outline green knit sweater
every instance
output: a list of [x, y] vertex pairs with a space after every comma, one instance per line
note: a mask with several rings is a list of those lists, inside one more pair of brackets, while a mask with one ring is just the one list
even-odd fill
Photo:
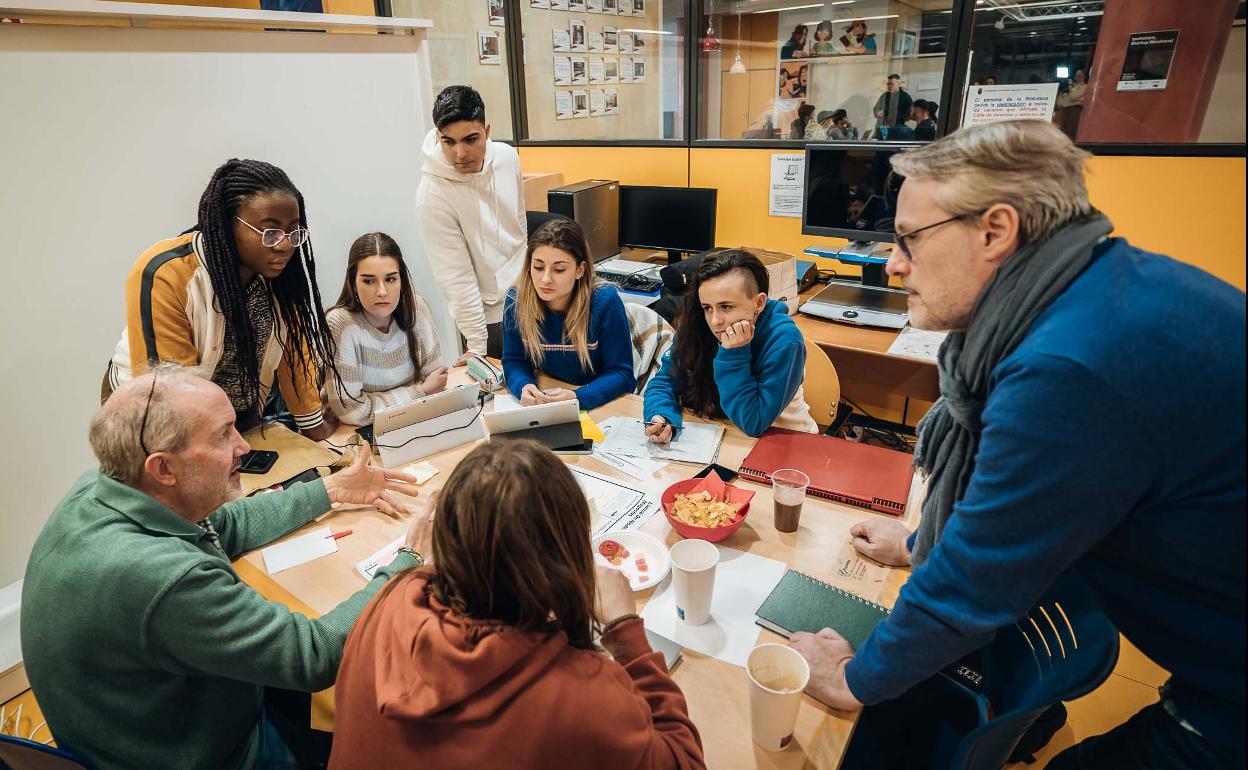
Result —
[[24, 662], [34, 693], [60, 746], [77, 753], [99, 768], [251, 768], [256, 750], [263, 686], [315, 692], [333, 684], [348, 632], [365, 604], [393, 573], [416, 563], [404, 553], [369, 583], [327, 614], [313, 620], [266, 600], [240, 580], [229, 560], [298, 528], [331, 507], [323, 482], [298, 484], [285, 491], [230, 502], [209, 517], [219, 536], [220, 550], [208, 540], [205, 531], [144, 494], [92, 470], [82, 476], [52, 514], [36, 542], [26, 571], [21, 609], [21, 634]]

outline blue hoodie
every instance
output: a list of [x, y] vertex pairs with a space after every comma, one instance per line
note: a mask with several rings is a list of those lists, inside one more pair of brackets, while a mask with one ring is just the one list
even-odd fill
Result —
[[[804, 340], [799, 329], [777, 300], [768, 300], [755, 323], [754, 335], [749, 345], [730, 349], [720, 346], [713, 361], [713, 371], [723, 413], [739, 428], [751, 437], [758, 437], [773, 424], [790, 403], [803, 381], [806, 356]], [[664, 358], [661, 370], [650, 382], [644, 394], [644, 415], [648, 421], [660, 415], [675, 427], [682, 425], [679, 385], [674, 377], [672, 355], [676, 348], [674, 344]]]

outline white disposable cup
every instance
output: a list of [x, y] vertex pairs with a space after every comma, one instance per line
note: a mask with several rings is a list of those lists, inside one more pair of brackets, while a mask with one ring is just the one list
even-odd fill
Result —
[[810, 666], [803, 656], [792, 648], [783, 644], [769, 643], [754, 647], [747, 660], [747, 671], [750, 682], [749, 701], [752, 737], [756, 744], [767, 751], [780, 751], [786, 749], [792, 739], [802, 695], [810, 677]]
[[670, 549], [673, 588], [677, 614], [680, 619], [691, 625], [700, 625], [709, 620], [715, 573], [719, 558], [718, 548], [710, 542], [698, 539], [687, 539], [679, 542]]

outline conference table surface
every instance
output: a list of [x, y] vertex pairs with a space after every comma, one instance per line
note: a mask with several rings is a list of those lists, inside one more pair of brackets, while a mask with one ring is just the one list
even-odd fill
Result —
[[[744, 669], [688, 649], [672, 674], [687, 698], [690, 714], [701, 735], [708, 767], [720, 770], [739, 768], [838, 768], [856, 721], [856, 714], [835, 713], [809, 696], [803, 696], [793, 743], [784, 751], [773, 753], [758, 748], [750, 738], [747, 676]], [[258, 549], [241, 557], [240, 572], [251, 584], [271, 582], [314, 613], [326, 613], [365, 584], [353, 566], [407, 531], [408, 517], [393, 518], [371, 507], [341, 508], [311, 523], [289, 537], [332, 523], [335, 530], [352, 529], [353, 535], [338, 540], [338, 553], [268, 576]], [[779, 533], [773, 526], [770, 487], [741, 479], [734, 483], [756, 492], [744, 525], [720, 545], [785, 562], [788, 567], [859, 593], [863, 590], [837, 577], [834, 565], [849, 541], [849, 527], [862, 519], [883, 514], [811, 496], [806, 498], [797, 532]], [[570, 465], [620, 480], [651, 493], [654, 499], [673, 482], [691, 477], [700, 466], [672, 462], [641, 483], [588, 455], [562, 457]], [[755, 441], [727, 423], [717, 462], [725, 467], [737, 469]], [[425, 458], [439, 473], [422, 487], [422, 495], [441, 487], [455, 466], [475, 445], [468, 444]], [[883, 573], [868, 598], [890, 607], [910, 571], [895, 568]], [[641, 418], [642, 398], [629, 394], [590, 413], [599, 422], [614, 416]], [[642, 528], [670, 547], [681, 539], [659, 510]], [[921, 486], [916, 476], [903, 519], [912, 528], [917, 520]], [[353, 429], [342, 426], [329, 441], [336, 445], [345, 444]], [[760, 627], [758, 643], [784, 639]], [[637, 593], [639, 612], [655, 589]], [[451, 385], [464, 381], [463, 369], [453, 370]], [[328, 699], [322, 696], [320, 706], [324, 709]]]

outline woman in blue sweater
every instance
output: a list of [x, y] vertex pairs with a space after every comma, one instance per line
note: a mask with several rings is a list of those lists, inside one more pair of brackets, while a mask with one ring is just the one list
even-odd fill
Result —
[[[503, 324], [504, 337], [503, 362], [505, 380], [512, 394], [525, 406], [576, 399], [582, 409], [590, 410], [637, 388], [632, 363], [631, 335], [623, 303], [614, 287], [598, 286], [584, 233], [575, 220], [557, 219], [542, 224], [529, 239], [525, 264], [516, 287], [509, 291], [505, 304]], [[573, 390], [558, 388], [543, 390], [536, 385], [534, 370], [539, 369], [559, 380], [580, 386]]]
[[758, 258], [743, 249], [728, 249], [704, 258], [692, 277], [677, 319], [677, 337], [660, 370], [645, 390], [644, 415], [649, 423], [646, 432], [655, 443], [667, 443], [681, 424], [682, 407], [710, 420], [726, 417], [746, 434], [756, 437], [772, 426], [817, 433], [802, 391], [806, 355], [803, 337], [781, 303], [767, 298], [769, 283], [766, 268]]

